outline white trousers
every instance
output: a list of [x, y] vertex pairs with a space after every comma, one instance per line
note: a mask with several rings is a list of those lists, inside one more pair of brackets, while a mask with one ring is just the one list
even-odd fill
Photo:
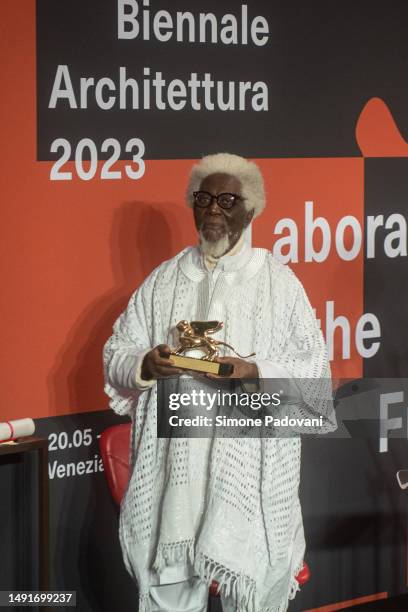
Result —
[[[196, 576], [191, 579], [176, 583], [150, 587], [150, 593], [152, 608], [152, 612], [206, 612], [208, 601], [208, 586], [201, 581]], [[221, 595], [222, 608], [223, 612], [236, 612], [236, 607], [231, 598], [226, 598]]]

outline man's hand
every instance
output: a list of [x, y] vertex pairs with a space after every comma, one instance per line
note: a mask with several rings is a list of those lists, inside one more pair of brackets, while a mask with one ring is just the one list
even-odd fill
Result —
[[177, 376], [182, 374], [182, 370], [171, 366], [168, 364], [173, 362], [167, 358], [170, 356], [171, 350], [169, 346], [162, 343], [154, 348], [145, 355], [142, 365], [141, 372], [141, 378], [145, 380], [150, 380], [165, 377]]
[[207, 377], [215, 380], [219, 379], [230, 378], [255, 379], [259, 379], [259, 373], [256, 364], [239, 358], [229, 357], [220, 357], [215, 359], [216, 362], [221, 363], [227, 363], [233, 365], [233, 373], [228, 377], [210, 374], [207, 374]]

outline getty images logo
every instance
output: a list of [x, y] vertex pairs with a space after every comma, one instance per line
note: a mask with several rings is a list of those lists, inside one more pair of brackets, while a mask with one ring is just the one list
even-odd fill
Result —
[[402, 416], [390, 416], [390, 407], [396, 404], [401, 404], [404, 400], [404, 391], [397, 391], [399, 392], [385, 393], [380, 394], [380, 428], [379, 453], [388, 452], [388, 431], [397, 430], [405, 428], [405, 436], [408, 440], [408, 407], [406, 406], [400, 408], [401, 413], [405, 414], [405, 425]]

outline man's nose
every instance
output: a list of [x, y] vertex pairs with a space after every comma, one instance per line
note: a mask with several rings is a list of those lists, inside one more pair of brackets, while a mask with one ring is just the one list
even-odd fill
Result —
[[212, 214], [219, 214], [221, 213], [220, 208], [217, 202], [216, 198], [213, 198], [210, 205], [208, 207], [208, 211]]

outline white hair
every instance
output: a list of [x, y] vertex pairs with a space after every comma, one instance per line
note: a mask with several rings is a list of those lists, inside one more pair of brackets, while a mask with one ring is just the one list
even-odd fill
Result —
[[216, 242], [210, 242], [205, 239], [201, 232], [199, 232], [200, 240], [200, 246], [202, 251], [204, 255], [208, 256], [212, 256], [214, 258], [219, 258], [230, 250], [230, 237], [226, 235], [222, 237]]
[[218, 153], [203, 157], [198, 163], [193, 166], [190, 176], [186, 194], [186, 200], [188, 205], [193, 209], [194, 203], [193, 191], [198, 191], [203, 180], [208, 176], [217, 173], [228, 174], [238, 179], [241, 184], [241, 193], [244, 198], [244, 202], [245, 208], [249, 211], [254, 210], [254, 218], [261, 214], [265, 206], [265, 194], [263, 177], [259, 168], [255, 163], [237, 155], [226, 153]]

